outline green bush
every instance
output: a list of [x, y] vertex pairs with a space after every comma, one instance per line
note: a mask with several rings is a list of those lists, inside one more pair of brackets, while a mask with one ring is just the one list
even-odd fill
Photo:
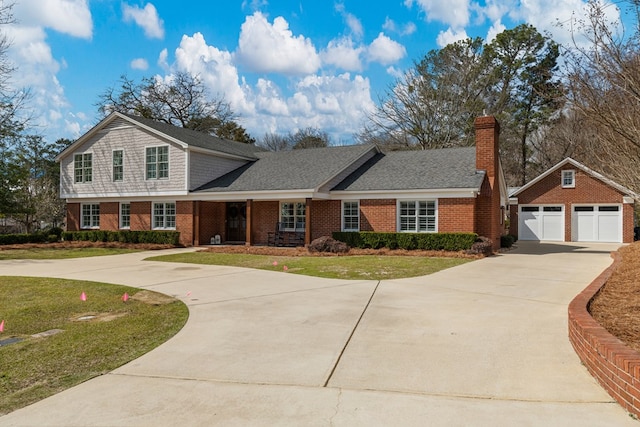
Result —
[[439, 250], [454, 251], [469, 250], [476, 240], [477, 236], [475, 233], [392, 233], [370, 232], [334, 232], [331, 236], [335, 239], [341, 241], [354, 248], [369, 248], [378, 249], [382, 248], [414, 250], [414, 249], [429, 250]]
[[32, 234], [8, 234], [0, 235], [0, 245], [24, 244], [27, 243], [43, 243], [48, 241], [48, 237], [46, 234], [38, 233]]
[[504, 248], [509, 248], [513, 245], [516, 240], [515, 236], [511, 235], [502, 235], [501, 238], [501, 247]]
[[135, 231], [123, 230], [117, 231], [95, 230], [87, 231], [67, 231], [62, 234], [63, 240], [70, 241], [114, 242], [129, 243], [170, 244], [176, 246], [180, 245], [179, 241], [180, 233], [176, 231]]

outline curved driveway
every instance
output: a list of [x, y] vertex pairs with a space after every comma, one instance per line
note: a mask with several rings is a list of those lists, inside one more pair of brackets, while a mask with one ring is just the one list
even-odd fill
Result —
[[615, 245], [540, 244], [523, 242], [516, 250], [422, 277], [382, 282], [331, 280], [289, 274], [219, 266], [202, 266], [142, 261], [149, 253], [54, 261], [0, 261], [0, 275], [46, 276], [103, 281], [150, 289], [179, 297], [190, 307], [190, 317], [185, 328], [172, 339], [146, 355], [114, 371], [0, 418], [0, 426], [87, 426], [264, 425], [347, 426], [397, 425], [436, 426], [639, 426], [593, 380], [574, 353], [567, 339], [567, 304], [611, 263], [609, 253]]

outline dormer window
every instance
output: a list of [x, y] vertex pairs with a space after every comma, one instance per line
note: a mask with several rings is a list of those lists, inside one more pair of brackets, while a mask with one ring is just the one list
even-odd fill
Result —
[[562, 188], [575, 188], [575, 170], [563, 170], [562, 173]]

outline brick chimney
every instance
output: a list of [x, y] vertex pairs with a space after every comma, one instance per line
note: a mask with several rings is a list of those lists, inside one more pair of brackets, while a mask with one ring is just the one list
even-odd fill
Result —
[[492, 239], [494, 250], [500, 249], [500, 237], [502, 233], [502, 215], [500, 203], [499, 142], [500, 127], [495, 117], [489, 116], [477, 117], [474, 122], [476, 147], [476, 169], [486, 171], [486, 181], [483, 186], [476, 202], [476, 233]]

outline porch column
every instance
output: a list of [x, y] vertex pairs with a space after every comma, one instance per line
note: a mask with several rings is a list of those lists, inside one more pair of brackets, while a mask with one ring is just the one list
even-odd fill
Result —
[[246, 202], [246, 211], [245, 215], [246, 223], [246, 234], [245, 245], [249, 246], [253, 245], [252, 228], [252, 199], [248, 199]]
[[311, 235], [312, 231], [311, 222], [312, 217], [311, 213], [312, 207], [312, 198], [306, 198], [305, 203], [306, 207], [305, 208], [305, 247], [311, 243]]
[[193, 242], [194, 246], [199, 246], [200, 244], [199, 240], [200, 236], [200, 201], [194, 201], [193, 213], [194, 217], [193, 224]]

